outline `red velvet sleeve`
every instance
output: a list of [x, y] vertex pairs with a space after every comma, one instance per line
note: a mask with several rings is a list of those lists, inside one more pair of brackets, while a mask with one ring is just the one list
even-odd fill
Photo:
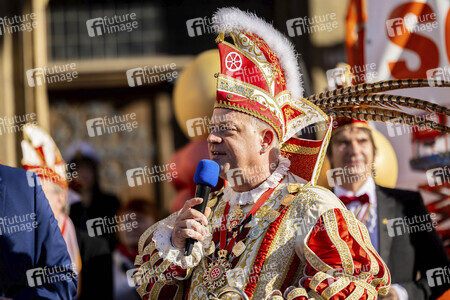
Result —
[[384, 295], [388, 292], [390, 284], [390, 273], [384, 262], [371, 244], [368, 232], [365, 226], [355, 218], [353, 214], [347, 210], [335, 208], [327, 211], [321, 215], [316, 224], [305, 240], [304, 247], [305, 256], [307, 261], [305, 270], [306, 278], [302, 285], [307, 291], [326, 299], [377, 299], [379, 293]]

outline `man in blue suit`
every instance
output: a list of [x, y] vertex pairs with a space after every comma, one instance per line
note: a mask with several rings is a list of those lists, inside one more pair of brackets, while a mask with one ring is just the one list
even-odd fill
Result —
[[52, 211], [42, 189], [37, 175], [31, 172], [6, 166], [0, 164], [0, 299], [8, 298], [19, 299], [71, 299], [76, 295], [77, 285], [77, 276], [73, 271], [66, 245]]

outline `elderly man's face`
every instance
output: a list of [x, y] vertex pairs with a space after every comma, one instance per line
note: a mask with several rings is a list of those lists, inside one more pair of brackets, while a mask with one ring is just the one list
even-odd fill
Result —
[[245, 114], [226, 109], [215, 109], [212, 118], [210, 127], [211, 131], [208, 137], [208, 142], [210, 158], [219, 164], [220, 168], [220, 176], [225, 179], [225, 172], [224, 167], [228, 162], [230, 169], [239, 168], [251, 168], [259, 164], [258, 158], [260, 155], [262, 140], [261, 134], [257, 133], [251, 120], [252, 117]]
[[329, 157], [332, 168], [345, 168], [353, 170], [353, 174], [358, 175], [362, 175], [370, 171], [374, 160], [374, 156], [373, 145], [369, 135], [368, 131], [361, 128], [349, 127], [340, 131], [333, 137], [331, 145], [332, 149], [331, 157]]

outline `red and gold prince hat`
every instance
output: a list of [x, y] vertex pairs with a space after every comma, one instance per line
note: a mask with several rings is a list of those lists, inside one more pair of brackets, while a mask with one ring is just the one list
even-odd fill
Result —
[[27, 170], [35, 173], [43, 180], [55, 183], [65, 190], [68, 188], [66, 177], [66, 164], [62, 157], [58, 148], [50, 135], [37, 125], [28, 123], [23, 128], [23, 138], [21, 145], [23, 154], [22, 165]]
[[[217, 77], [217, 94], [215, 108], [224, 108], [248, 114], [263, 121], [272, 127], [276, 133], [281, 147], [281, 154], [291, 160], [291, 172], [314, 184], [316, 183], [326, 150], [331, 131], [331, 119], [320, 109], [312, 103], [303, 98], [302, 80], [297, 61], [297, 57], [293, 45], [279, 32], [271, 25], [253, 14], [242, 11], [236, 8], [221, 8], [214, 16], [215, 28], [219, 34], [216, 40], [220, 51], [221, 67], [221, 73]], [[321, 123], [326, 124], [325, 129], [326, 133], [321, 140], [307, 140], [296, 136], [300, 131], [308, 126]], [[233, 43], [225, 42], [225, 36], [231, 36]]]

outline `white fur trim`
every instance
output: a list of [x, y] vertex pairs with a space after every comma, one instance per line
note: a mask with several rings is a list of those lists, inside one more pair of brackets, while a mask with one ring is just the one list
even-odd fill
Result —
[[243, 11], [234, 7], [221, 8], [215, 13], [213, 18], [216, 31], [228, 33], [234, 31], [243, 31], [256, 34], [265, 41], [278, 58], [286, 80], [286, 85], [291, 94], [294, 99], [302, 98], [304, 92], [302, 79], [297, 60], [297, 55], [294, 46], [285, 36], [264, 20], [252, 13]]

